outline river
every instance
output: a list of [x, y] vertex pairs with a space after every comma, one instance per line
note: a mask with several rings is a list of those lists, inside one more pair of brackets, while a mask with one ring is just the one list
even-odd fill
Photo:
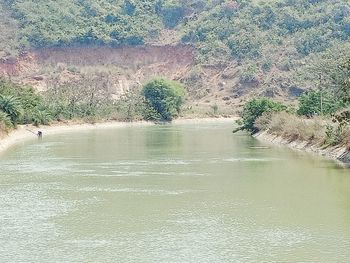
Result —
[[31, 140], [20, 144], [0, 155], [0, 262], [209, 262], [350, 262], [350, 172], [331, 161], [281, 147], [269, 147], [244, 133], [232, 134], [232, 123], [224, 122], [205, 123], [144, 126], [103, 129], [65, 133], [44, 137], [42, 141]]

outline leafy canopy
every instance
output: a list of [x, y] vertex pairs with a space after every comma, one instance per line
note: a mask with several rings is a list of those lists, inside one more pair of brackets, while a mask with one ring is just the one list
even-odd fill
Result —
[[332, 93], [325, 91], [316, 90], [312, 90], [305, 93], [299, 98], [299, 107], [297, 111], [298, 114], [308, 116], [310, 117], [314, 115], [329, 115], [335, 112], [344, 106], [343, 102], [335, 97]]
[[255, 126], [255, 121], [266, 112], [278, 112], [286, 110], [287, 108], [286, 106], [280, 103], [267, 98], [260, 98], [258, 99], [253, 99], [247, 102], [244, 107], [241, 117], [242, 117], [242, 121], [243, 127], [246, 130], [253, 132], [257, 132], [257, 128]]
[[186, 92], [183, 86], [178, 82], [160, 78], [159, 79], [155, 79], [144, 86], [142, 93], [149, 105], [154, 111], [155, 115], [150, 117], [150, 119], [158, 119], [168, 121], [172, 121], [173, 117], [177, 116], [179, 112], [185, 96]]

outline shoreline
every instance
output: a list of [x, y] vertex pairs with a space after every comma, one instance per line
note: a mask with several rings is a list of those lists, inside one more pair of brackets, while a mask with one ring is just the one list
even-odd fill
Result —
[[[70, 132], [102, 129], [119, 128], [129, 127], [150, 126], [158, 125], [157, 123], [146, 121], [125, 122], [117, 121], [107, 121], [94, 123], [59, 122], [48, 125], [43, 125], [38, 127], [31, 125], [20, 125], [16, 128], [0, 139], [0, 154], [19, 143], [29, 140], [37, 138], [37, 132], [42, 131], [44, 136]], [[350, 152], [344, 147], [336, 146], [323, 148], [316, 144], [311, 144], [307, 141], [290, 141], [281, 137], [281, 136], [270, 134], [266, 131], [263, 131], [253, 135], [254, 138], [274, 145], [286, 147], [296, 150], [324, 157], [337, 162], [342, 165], [350, 166]], [[233, 122], [240, 118], [236, 117], [220, 117], [218, 118], [181, 118], [173, 120], [171, 123], [164, 123], [167, 124], [179, 125], [184, 124], [198, 124], [218, 122]]]
[[335, 146], [323, 148], [316, 144], [311, 144], [307, 141], [302, 141], [298, 140], [294, 141], [290, 141], [281, 137], [281, 136], [270, 134], [266, 131], [263, 131], [253, 135], [253, 137], [257, 139], [274, 145], [283, 146], [296, 150], [324, 157], [337, 162], [343, 166], [350, 166], [350, 153], [345, 147], [339, 146]]
[[[107, 121], [103, 122], [98, 122], [93, 124], [87, 123], [61, 122], [54, 123], [50, 125], [43, 125], [38, 127], [31, 125], [20, 125], [15, 129], [11, 131], [6, 135], [0, 139], [0, 153], [4, 152], [15, 145], [28, 140], [37, 138], [37, 132], [42, 131], [44, 136], [51, 135], [68, 132], [72, 132], [82, 130], [92, 130], [101, 129], [116, 128], [144, 126], [148, 126], [157, 125], [157, 124], [153, 122], [143, 121], [127, 122], [115, 121]], [[234, 122], [238, 117], [231, 117], [227, 118], [183, 118], [177, 119], [169, 124], [186, 124], [191, 123], [195, 124], [222, 121], [235, 123]]]

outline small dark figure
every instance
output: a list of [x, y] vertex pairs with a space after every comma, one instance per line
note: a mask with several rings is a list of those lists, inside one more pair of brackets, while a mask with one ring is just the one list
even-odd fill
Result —
[[38, 131], [37, 135], [39, 139], [42, 139], [43, 134], [42, 131]]

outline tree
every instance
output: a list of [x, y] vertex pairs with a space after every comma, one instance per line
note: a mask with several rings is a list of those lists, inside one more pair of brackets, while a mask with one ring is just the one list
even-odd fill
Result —
[[155, 79], [147, 84], [143, 88], [142, 93], [149, 105], [157, 114], [154, 119], [156, 119], [159, 115], [159, 119], [167, 121], [171, 121], [179, 112], [185, 96], [186, 92], [184, 88], [180, 83], [173, 81], [165, 79], [159, 78], [160, 79]]
[[244, 107], [241, 117], [242, 117], [242, 122], [241, 120], [242, 125], [243, 126], [236, 130], [243, 130], [241, 129], [247, 130], [253, 133], [255, 133], [259, 130], [255, 127], [255, 121], [260, 117], [266, 112], [278, 112], [286, 110], [287, 108], [286, 106], [280, 103], [267, 98], [261, 98], [259, 99], [253, 99], [247, 102]]
[[47, 102], [53, 109], [53, 117], [60, 119], [70, 119], [78, 117], [78, 118], [98, 115], [107, 105], [111, 104], [110, 94], [109, 89], [112, 85], [109, 76], [102, 73], [100, 73], [94, 76], [83, 75], [80, 79], [68, 82], [60, 83], [58, 79], [52, 80], [51, 87], [46, 93]]
[[165, 26], [169, 28], [173, 28], [179, 24], [184, 15], [184, 11], [183, 6], [172, 3], [168, 3], [168, 4], [161, 7], [161, 14], [163, 17], [163, 22]]
[[314, 115], [328, 115], [333, 113], [340, 109], [344, 104], [328, 91], [317, 90], [312, 90], [302, 95], [299, 99], [299, 107], [297, 111], [298, 115], [304, 115], [310, 117]]
[[341, 70], [342, 68], [342, 73], [343, 73], [341, 77], [342, 77], [340, 88], [338, 92], [338, 93], [340, 97], [345, 103], [349, 103], [350, 101], [350, 59], [349, 59], [342, 65], [340, 65]]

